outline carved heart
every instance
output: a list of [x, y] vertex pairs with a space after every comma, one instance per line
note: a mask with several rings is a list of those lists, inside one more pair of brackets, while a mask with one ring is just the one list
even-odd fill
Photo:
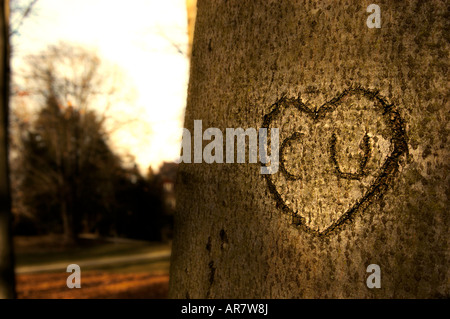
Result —
[[407, 149], [406, 139], [403, 121], [393, 105], [375, 91], [359, 87], [347, 89], [318, 108], [313, 108], [304, 103], [301, 98], [282, 98], [273, 105], [271, 112], [264, 117], [263, 128], [280, 127], [280, 170], [272, 175], [265, 175], [268, 186], [279, 207], [293, 216], [293, 223], [308, 232], [321, 237], [341, 228], [344, 223], [351, 221], [355, 214], [362, 211], [375, 199], [381, 196], [397, 170], [399, 158]]

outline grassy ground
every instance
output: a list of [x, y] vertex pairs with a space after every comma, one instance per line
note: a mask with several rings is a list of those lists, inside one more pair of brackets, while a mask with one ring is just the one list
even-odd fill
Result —
[[100, 271], [87, 271], [81, 274], [81, 289], [69, 289], [66, 285], [67, 274], [61, 273], [53, 273], [25, 274], [17, 276], [17, 293], [19, 299], [130, 299], [158, 299], [167, 298], [169, 275], [154, 275], [150, 273], [115, 273]]
[[121, 262], [98, 266], [85, 267], [81, 268], [81, 289], [69, 289], [65, 283], [69, 274], [65, 270], [39, 273], [16, 274], [18, 298], [30, 298], [34, 299], [47, 298], [53, 299], [66, 298], [166, 298], [168, 290], [169, 270], [169, 258], [161, 258], [153, 260], [140, 260], [136, 262], [127, 262], [125, 257], [141, 254], [170, 250], [170, 244], [153, 243], [134, 241], [114, 243], [95, 240], [87, 240], [81, 241], [79, 246], [68, 247], [61, 244], [62, 240], [57, 236], [47, 236], [43, 237], [15, 237], [16, 264], [17, 268], [28, 266], [35, 266], [59, 263], [65, 263], [70, 264], [74, 261], [93, 260], [112, 257], [124, 257]]

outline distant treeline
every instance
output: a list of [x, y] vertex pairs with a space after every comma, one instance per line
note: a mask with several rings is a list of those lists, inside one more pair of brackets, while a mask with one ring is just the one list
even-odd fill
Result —
[[[104, 236], [117, 236], [150, 240], [160, 240], [171, 236], [171, 214], [167, 211], [164, 199], [163, 176], [150, 174], [143, 176], [133, 164], [124, 165], [123, 161], [109, 146], [109, 133], [105, 128], [108, 112], [101, 114], [92, 107], [106, 100], [105, 95], [116, 96], [121, 87], [100, 71], [100, 60], [95, 54], [82, 48], [61, 43], [50, 47], [45, 51], [29, 57], [22, 87], [14, 92], [11, 119], [11, 145], [10, 149], [11, 175], [15, 234], [28, 235], [63, 233], [67, 241], [76, 241], [80, 233], [94, 233]], [[25, 112], [27, 102], [36, 106], [33, 112]]]

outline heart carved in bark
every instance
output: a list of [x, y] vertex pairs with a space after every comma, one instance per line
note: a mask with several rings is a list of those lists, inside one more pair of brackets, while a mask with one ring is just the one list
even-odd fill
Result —
[[278, 206], [291, 215], [295, 225], [314, 235], [325, 236], [342, 228], [345, 223], [351, 221], [356, 213], [361, 212], [377, 198], [381, 196], [397, 171], [399, 158], [407, 151], [406, 135], [403, 122], [394, 105], [390, 103], [376, 91], [358, 87], [347, 89], [319, 107], [314, 107], [300, 98], [282, 98], [273, 105], [271, 112], [264, 117], [263, 128], [280, 128], [280, 168], [277, 173], [265, 176], [270, 191], [274, 196]]

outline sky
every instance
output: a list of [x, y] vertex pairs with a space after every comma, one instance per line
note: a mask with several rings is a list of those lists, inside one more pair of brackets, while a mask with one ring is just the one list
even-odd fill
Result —
[[102, 58], [120, 67], [135, 89], [136, 95], [134, 102], [127, 106], [126, 112], [139, 119], [139, 123], [125, 125], [114, 133], [110, 140], [120, 154], [128, 152], [134, 156], [142, 172], [146, 171], [150, 165], [156, 171], [163, 161], [172, 161], [180, 155], [180, 145], [187, 89], [189, 62], [187, 57], [179, 52], [173, 44], [179, 45], [182, 51], [187, 52], [187, 21], [185, 0], [132, 0], [122, 1], [100, 0], [38, 0], [33, 16], [25, 20], [20, 29], [20, 34], [14, 41], [13, 69], [19, 66], [24, 56], [38, 52], [47, 46], [62, 40], [90, 47], [96, 49]]

